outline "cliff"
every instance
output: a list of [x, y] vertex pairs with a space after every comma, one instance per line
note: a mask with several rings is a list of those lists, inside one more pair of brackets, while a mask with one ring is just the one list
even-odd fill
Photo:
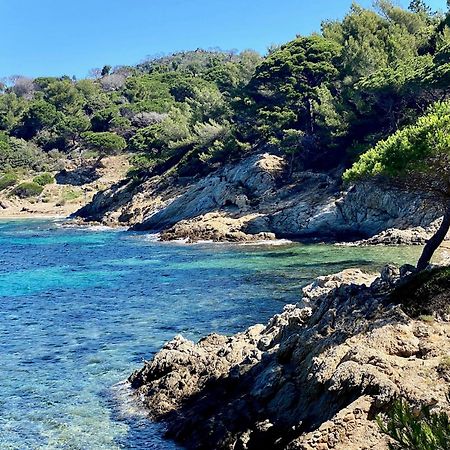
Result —
[[341, 182], [341, 171], [326, 173], [303, 171], [287, 178], [285, 161], [281, 157], [265, 153], [251, 156], [236, 164], [226, 166], [209, 175], [198, 180], [189, 180], [154, 177], [140, 184], [124, 181], [95, 196], [92, 202], [76, 213], [84, 219], [100, 221], [109, 224], [127, 224], [138, 230], [162, 231], [162, 239], [186, 239], [191, 241], [206, 239], [215, 241], [228, 240], [234, 241], [262, 239], [277, 237], [335, 239], [363, 238], [370, 237], [389, 229], [407, 229], [411, 227], [419, 227], [416, 234], [402, 236], [395, 242], [422, 243], [429, 235], [431, 223], [439, 217], [439, 212], [436, 208], [424, 207], [424, 201], [415, 195], [371, 183], [360, 183], [348, 189], [343, 188]]

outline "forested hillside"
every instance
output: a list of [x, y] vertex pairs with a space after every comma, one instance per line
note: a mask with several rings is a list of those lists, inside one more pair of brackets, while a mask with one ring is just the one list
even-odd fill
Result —
[[127, 153], [133, 166], [128, 175], [138, 181], [163, 172], [181, 176], [204, 175], [226, 162], [237, 160], [250, 153], [265, 150], [288, 156], [290, 173], [297, 169], [326, 170], [337, 166], [348, 165], [360, 154], [405, 125], [412, 124], [432, 103], [448, 99], [450, 80], [450, 16], [431, 11], [422, 0], [413, 0], [407, 11], [386, 0], [378, 0], [372, 11], [354, 4], [343, 20], [323, 22], [321, 33], [300, 37], [277, 48], [271, 48], [264, 58], [253, 52], [189, 51], [146, 61], [134, 67], [104, 67], [88, 79], [76, 80], [67, 76], [31, 78], [23, 76], [10, 77], [0, 88], [0, 187], [16, 183], [25, 173], [60, 170], [62, 161], [68, 159], [80, 164], [87, 161], [97, 161], [106, 155]]

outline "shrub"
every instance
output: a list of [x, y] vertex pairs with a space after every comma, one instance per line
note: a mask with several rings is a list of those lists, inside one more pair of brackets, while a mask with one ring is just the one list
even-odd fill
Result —
[[391, 300], [395, 303], [401, 304], [406, 313], [415, 318], [422, 316], [443, 316], [449, 313], [450, 301], [450, 267], [443, 267], [421, 272], [413, 275], [407, 279], [394, 290], [391, 294]]
[[109, 132], [86, 132], [82, 135], [84, 142], [85, 146], [89, 149], [99, 152], [100, 156], [110, 155], [117, 154], [126, 148], [126, 143], [125, 139], [115, 133]]
[[18, 178], [16, 174], [12, 172], [10, 172], [3, 174], [0, 178], [0, 191], [1, 191], [11, 186], [12, 186], [17, 183]]
[[33, 182], [41, 186], [45, 186], [54, 182], [54, 178], [53, 175], [47, 172], [46, 172], [36, 176], [33, 180]]
[[24, 182], [20, 184], [13, 190], [13, 194], [19, 197], [20, 198], [27, 198], [37, 196], [41, 194], [43, 190], [42, 186], [34, 182]]
[[12, 169], [25, 168], [39, 171], [44, 169], [48, 162], [46, 154], [31, 142], [28, 142], [22, 139], [18, 139], [11, 137], [5, 137], [4, 133], [0, 133], [0, 168], [4, 169], [7, 168]]
[[151, 154], [139, 153], [141, 154], [136, 154], [131, 156], [129, 159], [130, 163], [132, 164], [133, 168], [142, 170], [151, 170], [155, 166], [157, 162], [157, 158], [154, 157], [156, 156]]
[[65, 204], [66, 201], [70, 201], [69, 202], [77, 199], [81, 197], [83, 194], [79, 189], [71, 188], [67, 188], [69, 189], [65, 189], [62, 194], [62, 200]]
[[430, 408], [426, 406], [422, 407], [419, 413], [416, 414], [408, 403], [403, 400], [396, 400], [384, 421], [379, 415], [377, 420], [381, 430], [391, 438], [394, 442], [389, 443], [389, 450], [446, 450], [450, 448], [450, 420], [447, 414], [443, 412], [437, 413], [430, 412]]

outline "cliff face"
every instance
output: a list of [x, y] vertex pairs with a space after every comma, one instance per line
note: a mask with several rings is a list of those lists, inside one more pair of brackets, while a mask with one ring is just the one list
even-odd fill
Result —
[[294, 237], [345, 238], [350, 235], [354, 236], [369, 237], [390, 228], [427, 227], [440, 215], [437, 209], [423, 207], [423, 202], [415, 196], [395, 190], [388, 190], [372, 183], [363, 183], [341, 192], [340, 173], [327, 174], [321, 173], [301, 172], [286, 181], [284, 160], [277, 156], [266, 153], [252, 156], [237, 164], [227, 166], [197, 181], [182, 182], [156, 177], [138, 185], [122, 182], [95, 196], [91, 203], [77, 213], [87, 220], [96, 220], [111, 224], [119, 223], [132, 225], [135, 229], [163, 231], [162, 239], [190, 239], [231, 240], [264, 239], [276, 237]]
[[387, 266], [378, 278], [356, 270], [347, 270], [338, 274], [319, 278], [303, 290], [303, 298], [299, 304], [286, 306], [282, 313], [273, 317], [267, 325], [256, 325], [242, 333], [229, 337], [212, 334], [195, 344], [179, 336], [164, 346], [158, 354], [130, 377], [131, 385], [154, 419], [167, 421], [169, 436], [194, 449], [337, 449], [342, 450], [387, 449], [387, 442], [373, 418], [397, 395], [405, 396], [413, 404], [429, 404], [448, 411], [450, 406], [446, 400], [450, 378], [450, 373], [446, 359], [450, 353], [450, 317], [441, 317], [439, 321], [426, 322], [409, 318], [400, 307], [390, 303], [387, 294], [399, 280], [399, 269]]

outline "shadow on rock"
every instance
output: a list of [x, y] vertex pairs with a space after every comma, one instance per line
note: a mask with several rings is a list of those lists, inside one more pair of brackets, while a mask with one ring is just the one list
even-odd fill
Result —
[[55, 177], [57, 183], [62, 185], [82, 186], [91, 183], [95, 181], [101, 177], [97, 170], [97, 167], [93, 166], [81, 166], [76, 169], [69, 171], [65, 169], [61, 170]]
[[[450, 350], [448, 322], [429, 324], [411, 319], [396, 305], [389, 303], [389, 293], [400, 278], [398, 269], [388, 266], [377, 279], [353, 268], [334, 275], [321, 277], [303, 290], [303, 299], [299, 304], [286, 306], [283, 312], [273, 317], [266, 326], [257, 325], [239, 334], [229, 337], [213, 334], [195, 344], [179, 336], [165, 345], [153, 359], [129, 378], [132, 386], [154, 419], [166, 421], [169, 436], [189, 448], [202, 449], [309, 449], [313, 448], [360, 449], [382, 449], [388, 447], [374, 420], [374, 415], [399, 394], [415, 402], [432, 402], [447, 407], [445, 397], [449, 385], [440, 377], [438, 367], [442, 359]], [[424, 372], [430, 378], [424, 383]]]

